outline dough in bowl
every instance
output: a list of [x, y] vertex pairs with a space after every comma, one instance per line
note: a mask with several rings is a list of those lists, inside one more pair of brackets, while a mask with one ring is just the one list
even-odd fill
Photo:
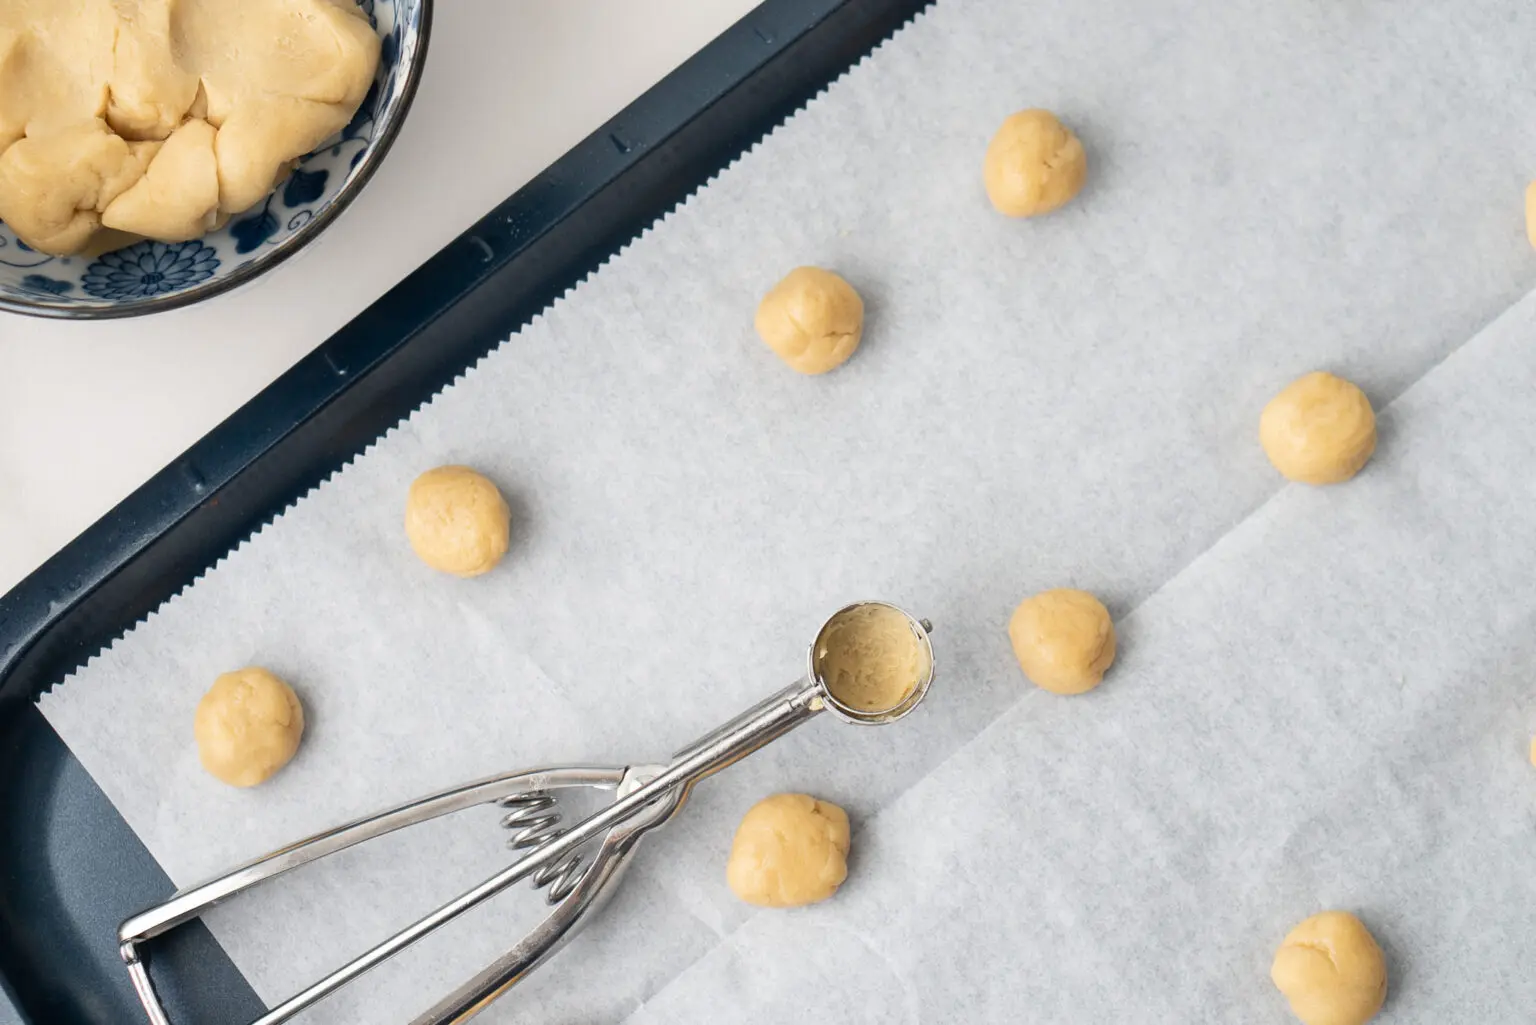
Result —
[[5, 0], [0, 5], [0, 218], [30, 247], [63, 256], [86, 249], [103, 226], [165, 241], [188, 241], [263, 200], [298, 159], [345, 126], [364, 100], [379, 64], [381, 41], [355, 0]]
[[251, 787], [266, 781], [291, 760], [298, 748], [304, 729], [303, 708], [291, 687], [271, 672], [261, 667], [249, 667], [221, 675], [200, 701], [194, 717], [194, 733], [202, 766], [214, 777], [235, 787]]
[[139, 180], [105, 208], [99, 222], [105, 227], [166, 241], [183, 241], [197, 238], [216, 227], [219, 207], [219, 180], [215, 148], [218, 130], [202, 119], [189, 119], [174, 131], [164, 144], [138, 143], [158, 149]]

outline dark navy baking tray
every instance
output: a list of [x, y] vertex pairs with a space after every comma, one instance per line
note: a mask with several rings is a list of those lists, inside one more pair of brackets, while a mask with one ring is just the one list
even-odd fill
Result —
[[[172, 892], [165, 875], [37, 711], [34, 698], [116, 638], [508, 336], [910, 19], [928, 0], [768, 0], [422, 266], [0, 600], [0, 1025], [131, 1025], [144, 1019], [116, 950], [117, 923]], [[235, 1025], [261, 1014], [261, 1003], [209, 934], [196, 924], [157, 941], [154, 973], [177, 1025]]]

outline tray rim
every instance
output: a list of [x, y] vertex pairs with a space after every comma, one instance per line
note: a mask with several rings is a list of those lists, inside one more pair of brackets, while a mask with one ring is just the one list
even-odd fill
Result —
[[[677, 86], [698, 85], [719, 74], [719, 65], [751, 39], [763, 48], [758, 60], [716, 85], [702, 107], [706, 110], [730, 91], [747, 86], [762, 68], [839, 11], [855, 8], [906, 10], [898, 29], [936, 0], [765, 0], [437, 253], [226, 418], [5, 593], [0, 594], [0, 717], [14, 694], [15, 679], [28, 654], [46, 632], [88, 600], [98, 587], [204, 504], [218, 501], [222, 489], [272, 451], [302, 424], [359, 383], [413, 339], [426, 324], [419, 321], [404, 330], [379, 332], [372, 327], [384, 311], [392, 312], [428, 271], [472, 256], [477, 274], [431, 313], [441, 313], [560, 224], [586, 199], [614, 183], [703, 112], [695, 109], [682, 116], [664, 110]], [[579, 201], [561, 203], [531, 218], [528, 208], [544, 193], [577, 177], [588, 182]], [[585, 278], [718, 173], [719, 167], [574, 280]], [[34, 699], [142, 621], [141, 616], [53, 679], [34, 684]], [[261, 519], [219, 556], [227, 555], [276, 516]], [[492, 242], [489, 237], [509, 227], [514, 238]], [[366, 449], [365, 445], [331, 468], [333, 473]], [[791, 110], [754, 138], [759, 141], [778, 126]], [[391, 423], [397, 425], [419, 408], [424, 398]], [[790, 34], [776, 31], [782, 22], [789, 22]], [[821, 83], [812, 95], [823, 91], [833, 80]], [[500, 336], [485, 352], [507, 340]], [[518, 317], [520, 329], [532, 316]]]

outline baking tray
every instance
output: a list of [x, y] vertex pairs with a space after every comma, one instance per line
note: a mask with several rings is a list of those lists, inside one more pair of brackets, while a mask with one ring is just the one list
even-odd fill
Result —
[[[144, 1019], [117, 953], [115, 933], [122, 918], [169, 895], [171, 882], [38, 712], [33, 700], [118, 637], [417, 407], [684, 198], [926, 6], [927, 0], [768, 0], [414, 272], [128, 498], [0, 600], [0, 1025], [124, 1025]], [[261, 1013], [262, 1004], [208, 932], [194, 923], [157, 942], [155, 972], [174, 1022], [204, 1025], [244, 1022]]]

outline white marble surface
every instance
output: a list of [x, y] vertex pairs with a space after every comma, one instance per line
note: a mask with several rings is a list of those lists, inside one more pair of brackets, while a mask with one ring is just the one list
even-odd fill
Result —
[[[4, 592], [401, 278], [753, 7], [754, 0], [449, 0], [438, 5], [427, 71], [418, 99], [392, 154], [353, 208], [305, 253], [246, 290], [173, 313], [119, 323], [58, 323], [0, 314], [0, 592]], [[453, 187], [446, 187], [438, 169], [453, 163]], [[466, 132], [464, 124], [484, 124], [484, 131]]]

